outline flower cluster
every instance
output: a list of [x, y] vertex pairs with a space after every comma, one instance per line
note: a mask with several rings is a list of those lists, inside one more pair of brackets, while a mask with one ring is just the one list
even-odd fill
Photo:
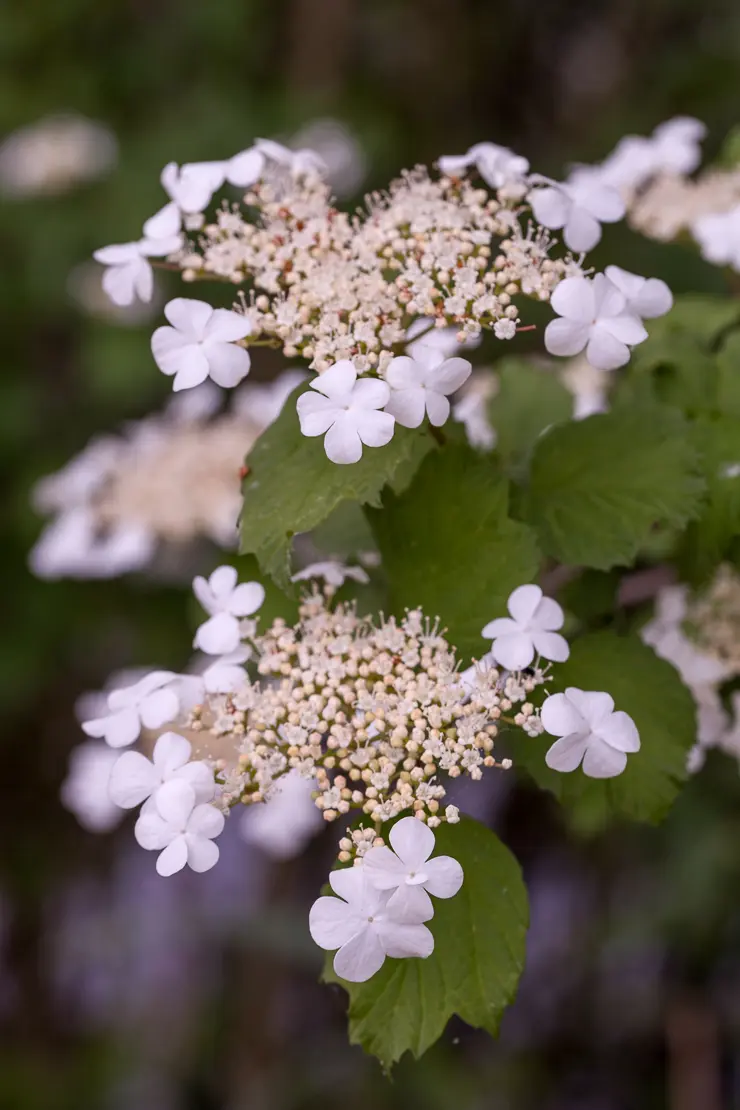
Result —
[[[364, 209], [351, 214], [336, 209], [319, 157], [264, 140], [226, 161], [165, 166], [161, 181], [171, 200], [144, 225], [142, 240], [97, 251], [96, 257], [109, 267], [103, 284], [118, 304], [151, 297], [151, 257], [164, 255], [188, 283], [212, 278], [243, 287], [231, 310], [213, 309], [202, 300], [176, 298], [164, 308], [169, 324], [156, 330], [152, 339], [153, 358], [177, 390], [191, 388], [209, 377], [227, 388], [238, 384], [250, 372], [250, 346], [276, 346], [289, 358], [302, 357], [318, 375], [297, 404], [304, 435], [323, 436], [327, 457], [339, 464], [358, 462], [364, 446], [382, 447], [391, 440], [396, 424], [415, 429], [425, 420], [438, 427], [450, 417], [452, 397], [470, 377], [471, 365], [453, 352], [406, 350], [410, 339], [426, 329], [453, 330], [458, 345], [471, 344], [486, 330], [502, 341], [512, 339], [521, 324], [521, 298], [550, 301], [561, 317], [546, 329], [546, 347], [557, 356], [581, 352], [599, 369], [613, 369], [629, 361], [629, 348], [648, 336], [640, 320], [667, 311], [672, 300], [666, 287], [612, 267], [613, 273], [589, 278], [581, 256], [599, 241], [602, 224], [624, 216], [624, 203], [616, 187], [583, 167], [562, 184], [529, 172], [527, 160], [491, 143], [478, 144], [463, 155], [441, 157], [438, 177], [421, 167], [403, 173], [386, 191], [368, 195]], [[217, 190], [226, 184], [245, 189], [241, 204], [225, 201], [210, 217], [205, 214]], [[566, 253], [558, 252], [550, 231], [562, 229]], [[488, 444], [491, 434], [481, 428], [476, 434]]]
[[203, 535], [223, 547], [234, 547], [240, 502], [240, 469], [245, 454], [265, 428], [276, 418], [286, 397], [303, 377], [298, 371], [288, 371], [269, 386], [247, 385], [234, 394], [229, 410], [220, 411], [221, 395], [215, 387], [198, 390], [186, 397], [175, 399], [162, 414], [127, 425], [122, 434], [96, 438], [60, 471], [41, 480], [34, 489], [34, 503], [41, 512], [56, 514], [29, 556], [33, 571], [43, 577], [110, 577], [149, 566], [164, 545], [184, 545]]

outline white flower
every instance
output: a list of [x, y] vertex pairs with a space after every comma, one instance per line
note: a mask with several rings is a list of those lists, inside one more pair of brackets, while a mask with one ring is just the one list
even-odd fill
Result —
[[567, 247], [579, 253], [591, 250], [601, 239], [601, 222], [617, 222], [625, 216], [625, 204], [616, 189], [595, 179], [593, 174], [575, 170], [566, 183], [552, 182], [531, 191], [528, 197], [535, 219], [542, 225], [550, 229], [563, 229], [563, 238]]
[[258, 582], [252, 582], [237, 584], [238, 574], [234, 567], [226, 565], [216, 569], [207, 580], [197, 575], [193, 582], [193, 589], [200, 604], [211, 616], [197, 631], [193, 645], [210, 655], [225, 655], [235, 651], [239, 646], [241, 638], [240, 619], [253, 615], [262, 605], [265, 595], [264, 589]]
[[257, 139], [254, 149], [273, 163], [295, 175], [317, 174], [321, 176], [326, 173], [326, 165], [322, 157], [315, 151], [307, 148], [293, 150], [278, 142], [267, 139]]
[[63, 577], [106, 578], [139, 569], [151, 560], [155, 547], [154, 537], [145, 526], [124, 523], [112, 525], [106, 532], [101, 533], [94, 513], [88, 507], [78, 506], [64, 511], [46, 527], [29, 555], [29, 564], [34, 574], [42, 578], [53, 579]]
[[732, 676], [732, 668], [720, 659], [699, 648], [685, 633], [683, 627], [688, 614], [688, 588], [682, 585], [672, 585], [661, 589], [657, 595], [653, 619], [642, 627], [640, 635], [644, 642], [652, 647], [657, 655], [671, 663], [678, 671], [686, 685], [695, 691], [699, 688], [717, 686]]
[[169, 876], [181, 870], [186, 864], [195, 872], [203, 872], [213, 867], [218, 860], [219, 848], [212, 842], [224, 829], [224, 815], [211, 804], [196, 804], [196, 794], [191, 785], [183, 780], [173, 780], [165, 783], [157, 790], [153, 806], [142, 813], [135, 825], [135, 839], [144, 849], [161, 851], [155, 868], [161, 876]]
[[692, 223], [690, 230], [700, 247], [702, 255], [709, 262], [720, 265], [728, 265], [740, 272], [740, 204], [727, 212], [716, 214], [706, 214], [699, 217]]
[[358, 566], [348, 566], [336, 560], [327, 560], [308, 565], [291, 577], [292, 582], [321, 578], [330, 586], [340, 588], [348, 578], [360, 583], [369, 583], [369, 577], [364, 569]]
[[588, 692], [575, 688], [567, 688], [565, 692], [549, 696], [542, 705], [541, 718], [545, 730], [551, 734], [560, 737], [546, 753], [546, 763], [552, 769], [563, 772], [572, 772], [582, 763], [584, 774], [594, 778], [609, 778], [623, 773], [627, 763], [627, 753], [637, 752], [641, 746], [638, 731], [631, 717], [623, 711], [614, 712], [614, 702], [609, 694], [601, 692]]
[[468, 337], [461, 343], [458, 337], [459, 333], [457, 328], [449, 326], [437, 328], [433, 318], [417, 317], [409, 326], [406, 332], [406, 355], [420, 361], [433, 357], [445, 359], [458, 355], [461, 351], [477, 348], [481, 342], [481, 337]]
[[656, 278], [646, 278], [610, 264], [605, 270], [605, 275], [622, 294], [626, 302], [626, 311], [642, 318], [654, 318], [666, 314], [673, 307], [673, 297], [670, 289], [664, 281]]
[[277, 419], [287, 399], [300, 383], [306, 380], [308, 375], [302, 370], [292, 369], [284, 372], [271, 383], [249, 383], [234, 393], [230, 411], [239, 416], [249, 418], [261, 428], [266, 428]]
[[415, 358], [403, 356], [392, 359], [385, 370], [385, 378], [391, 389], [390, 399], [384, 408], [403, 426], [410, 428], [420, 427], [426, 412], [432, 425], [442, 426], [450, 416], [450, 403], [447, 396], [458, 390], [470, 376], [472, 368], [468, 361], [457, 357], [446, 359], [429, 351], [420, 351]]
[[625, 136], [599, 167], [592, 167], [600, 173], [601, 180], [620, 189], [630, 190], [637, 189], [652, 177], [661, 173], [684, 175], [692, 173], [701, 161], [700, 141], [706, 133], [706, 126], [699, 120], [688, 117], [677, 117], [661, 124], [654, 130], [651, 137], [635, 136]]
[[60, 794], [63, 805], [75, 815], [79, 823], [89, 832], [107, 832], [118, 824], [123, 816], [119, 808], [111, 800], [108, 793], [108, 787], [112, 770], [120, 757], [117, 752], [99, 741], [89, 740], [75, 747], [70, 754], [68, 774], [62, 785]]
[[389, 837], [391, 848], [384, 846], [373, 847], [363, 856], [363, 866], [369, 883], [378, 891], [392, 891], [387, 907], [388, 913], [396, 913], [406, 920], [427, 921], [433, 914], [433, 907], [429, 895], [442, 898], [450, 898], [458, 892], [463, 882], [463, 872], [459, 862], [447, 855], [429, 859], [436, 845], [433, 831], [414, 817], [406, 817], [397, 822], [390, 831]]
[[230, 693], [237, 689], [245, 683], [247, 676], [246, 670], [241, 664], [247, 661], [251, 655], [251, 649], [245, 645], [241, 645], [234, 650], [216, 659], [203, 671], [202, 676], [205, 688], [208, 693]]
[[392, 439], [395, 421], [392, 415], [380, 411], [390, 400], [390, 388], [386, 383], [373, 378], [365, 378], [358, 381], [356, 369], [350, 360], [340, 360], [309, 383], [313, 392], [304, 392], [296, 401], [302, 435], [309, 436], [325, 435], [324, 446], [328, 458], [337, 465], [358, 462], [362, 455], [362, 446], [378, 447], [386, 445]]
[[537, 585], [522, 585], [514, 590], [509, 597], [507, 605], [511, 618], [499, 618], [488, 623], [482, 630], [482, 635], [493, 640], [490, 653], [497, 663], [509, 670], [516, 671], [528, 667], [537, 653], [544, 658], [559, 662], [565, 661], [569, 655], [569, 647], [565, 638], [557, 633], [564, 623], [564, 612], [557, 602], [544, 596], [542, 590]]
[[164, 312], [172, 327], [162, 326], [153, 333], [151, 344], [154, 359], [164, 374], [176, 376], [172, 385], [175, 391], [199, 385], [209, 376], [219, 385], [227, 388], [235, 386], [250, 372], [250, 354], [235, 343], [250, 334], [251, 326], [246, 317], [230, 310], [214, 309], [204, 301], [177, 298], [167, 303]]
[[334, 970], [339, 977], [352, 982], [365, 982], [379, 970], [387, 955], [396, 958], [427, 957], [433, 952], [434, 942], [432, 934], [422, 923], [401, 921], [389, 912], [387, 894], [372, 887], [362, 866], [332, 871], [329, 879], [331, 887], [339, 897], [322, 896], [312, 906], [309, 919], [309, 929], [314, 942], [326, 950], [338, 949], [333, 962]]
[[297, 771], [293, 770], [276, 781], [268, 800], [264, 803], [246, 806], [239, 826], [242, 837], [248, 843], [257, 845], [268, 855], [276, 859], [288, 859], [297, 856], [311, 837], [324, 827], [324, 822], [311, 794], [316, 788], [316, 780], [303, 778]]
[[567, 278], [556, 287], [551, 298], [551, 306], [562, 318], [550, 322], [545, 331], [545, 346], [549, 353], [560, 356], [574, 356], [585, 348], [588, 362], [597, 369], [605, 371], [615, 369], [627, 363], [630, 357], [629, 346], [637, 345], [647, 338], [647, 332], [641, 322], [628, 310], [625, 297], [605, 275], [599, 273], [592, 279], [581, 277]]
[[490, 142], [482, 142], [472, 146], [465, 155], [442, 156], [438, 161], [440, 172], [446, 175], [458, 175], [474, 164], [483, 179], [490, 187], [498, 189], [508, 184], [519, 182], [529, 170], [529, 163], [527, 159], [514, 153], [509, 149]]
[[157, 792], [164, 783], [177, 779], [187, 782], [193, 788], [196, 803], [208, 802], [214, 797], [215, 789], [213, 773], [206, 763], [201, 761], [190, 762], [191, 746], [187, 739], [173, 732], [166, 732], [160, 736], [154, 747], [152, 761], [139, 752], [127, 751], [119, 757], [110, 775], [108, 794], [114, 804], [124, 809], [135, 807]]
[[256, 182], [263, 170], [264, 158], [255, 148], [249, 148], [227, 160], [183, 164], [180, 168], [175, 162], [168, 163], [161, 172], [160, 182], [172, 200], [144, 228], [152, 234], [151, 227], [159, 229], [161, 220], [177, 220], [179, 226], [181, 212], [188, 215], [202, 212], [209, 204], [215, 192], [226, 182], [239, 187], [248, 187]]
[[149, 729], [158, 729], [175, 718], [180, 708], [180, 700], [173, 684], [179, 679], [175, 673], [166, 671], [153, 671], [131, 686], [112, 691], [107, 698], [108, 715], [82, 723], [83, 731], [89, 736], [105, 739], [106, 743], [115, 748], [128, 746], [138, 738], [142, 727]]
[[180, 234], [173, 234], [165, 237], [152, 238], [145, 236], [137, 241], [103, 247], [93, 252], [93, 258], [107, 267], [102, 277], [102, 286], [111, 301], [117, 306], [129, 306], [137, 299], [143, 302], [150, 302], [153, 291], [153, 270], [147, 258], [166, 256], [178, 250], [182, 241]]
[[43, 118], [10, 134], [0, 145], [0, 192], [6, 196], [23, 197], [59, 194], [67, 191], [79, 183], [101, 177], [114, 165], [117, 157], [117, 141], [112, 132], [103, 124], [77, 114], [66, 113]]

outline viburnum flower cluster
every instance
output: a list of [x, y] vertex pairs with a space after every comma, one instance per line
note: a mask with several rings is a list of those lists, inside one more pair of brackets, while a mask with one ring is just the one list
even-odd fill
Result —
[[[153, 359], [179, 392], [211, 379], [224, 387], [236, 386], [249, 372], [251, 346], [275, 346], [291, 359], [301, 357], [317, 375], [297, 401], [302, 433], [322, 438], [328, 458], [339, 465], [357, 463], [366, 447], [381, 448], [391, 441], [397, 425], [416, 429], [426, 420], [438, 428], [450, 417], [454, 396], [471, 375], [471, 364], [455, 351], [448, 355], [409, 349], [409, 340], [431, 329], [453, 330], [458, 346], [469, 345], [486, 330], [499, 340], [511, 340], [522, 325], [521, 299], [549, 300], [560, 317], [544, 333], [549, 353], [568, 356], [582, 351], [596, 368], [611, 371], [629, 360], [629, 348], [647, 337], [641, 319], [668, 311], [672, 297], [663, 283], [652, 283], [612, 266], [612, 274], [590, 276], [582, 255], [601, 239], [601, 224], [622, 218], [626, 206], [616, 186], [583, 167], [562, 183], [529, 172], [528, 160], [492, 143], [477, 144], [465, 154], [440, 157], [438, 176], [421, 166], [403, 173], [386, 191], [368, 195], [363, 209], [351, 214], [336, 209], [320, 157], [260, 139], [254, 146], [225, 161], [166, 166], [161, 179], [170, 201], [143, 226], [143, 239], [97, 251], [96, 258], [110, 267], [103, 282], [117, 304], [151, 296], [151, 257], [161, 257], [189, 283], [211, 279], [241, 287], [231, 309], [214, 309], [204, 300], [177, 297], [164, 307], [168, 324], [157, 329], [152, 338]], [[215, 193], [225, 185], [245, 190], [240, 204], [227, 198], [208, 215]], [[565, 249], [558, 248], [552, 230], [562, 230]]]
[[[502, 724], [533, 738], [546, 731], [559, 738], [546, 754], [549, 766], [568, 773], [582, 764], [587, 776], [610, 777], [621, 772], [640, 742], [633, 721], [615, 708], [609, 694], [572, 689], [546, 697], [540, 713], [531, 699], [550, 679], [550, 660], [567, 660], [568, 643], [559, 633], [565, 615], [535, 584], [519, 587], [509, 598], [510, 617], [491, 621], [482, 631], [493, 640], [490, 655], [464, 673], [437, 622], [412, 609], [401, 619], [360, 617], [353, 603], [334, 601], [335, 589], [355, 569], [332, 562], [313, 567], [313, 587], [303, 596], [295, 626], [278, 618], [261, 633], [258, 614], [265, 593], [259, 582], [238, 583], [236, 569], [224, 565], [193, 586], [208, 615], [193, 642], [207, 657], [191, 674], [157, 670], [108, 695], [104, 713], [84, 723], [84, 731], [115, 749], [127, 749], [108, 772], [107, 798], [122, 809], [143, 805], [134, 830], [140, 846], [158, 852], [157, 871], [169, 876], [187, 865], [198, 872], [212, 867], [219, 855], [216, 840], [233, 808], [265, 808], [269, 836], [271, 805], [278, 815], [309, 791], [324, 822], [358, 821], [339, 838], [338, 863], [355, 867], [332, 874], [331, 885], [340, 899], [320, 899], [311, 915], [311, 931], [319, 945], [339, 950], [334, 967], [346, 978], [367, 979], [388, 956], [426, 956], [433, 950], [425, 924], [434, 913], [430, 897], [452, 897], [463, 881], [460, 866], [447, 857], [432, 860], [435, 827], [460, 821], [459, 808], [447, 801], [447, 781], [465, 775], [478, 781], [486, 770], [510, 768], [511, 758], [498, 759], [494, 751]], [[304, 831], [277, 833], [278, 857]]]

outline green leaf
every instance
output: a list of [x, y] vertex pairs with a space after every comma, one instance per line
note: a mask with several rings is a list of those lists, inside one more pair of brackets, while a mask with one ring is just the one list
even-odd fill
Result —
[[716, 160], [716, 165], [731, 169], [735, 168], [740, 162], [740, 126], [736, 125], [729, 130], [724, 140], [718, 156]]
[[735, 473], [734, 468], [740, 468], [740, 418], [732, 415], [713, 420], [707, 419], [698, 421], [693, 430], [694, 440], [700, 451], [707, 484], [707, 498], [701, 515], [690, 524], [683, 539], [679, 555], [683, 576], [698, 584], [706, 580], [727, 555], [734, 539], [740, 535], [740, 472]]
[[736, 331], [729, 334], [717, 355], [718, 379], [718, 406], [720, 413], [740, 417], [740, 332]]
[[680, 414], [663, 406], [643, 407], [626, 405], [608, 413], [551, 429], [539, 440], [532, 459], [529, 488], [524, 507], [526, 518], [536, 527], [544, 550], [564, 563], [580, 564], [602, 570], [631, 563], [656, 525], [680, 527], [699, 512], [703, 487], [697, 451], [688, 438], [688, 426]]
[[247, 458], [249, 472], [243, 483], [243, 504], [240, 523], [242, 553], [255, 553], [261, 567], [284, 589], [290, 589], [290, 547], [293, 534], [309, 531], [324, 521], [343, 502], [357, 502], [379, 505], [381, 488], [388, 482], [408, 481], [434, 443], [425, 429], [410, 430], [397, 426], [392, 442], [383, 448], [364, 448], [362, 460], [352, 465], [336, 465], [326, 458], [321, 437], [309, 438], [301, 434], [295, 407], [297, 392], [288, 399], [277, 421], [262, 434]]
[[650, 338], [646, 344], [660, 341], [671, 334], [692, 335], [698, 344], [709, 350], [716, 342], [724, 331], [740, 321], [740, 302], [727, 296], [722, 297], [700, 294], [687, 294], [675, 298], [673, 309], [664, 316], [649, 323]]
[[508, 732], [505, 742], [516, 767], [524, 768], [540, 786], [552, 792], [563, 804], [573, 825], [582, 832], [598, 832], [614, 817], [657, 824], [665, 817], [687, 775], [686, 758], [696, 738], [696, 712], [693, 699], [675, 669], [634, 635], [619, 636], [609, 630], [584, 636], [572, 643], [569, 661], [556, 666], [546, 688], [552, 694], [571, 686], [590, 691], [606, 691], [613, 697], [616, 709], [626, 711], [634, 720], [641, 736], [641, 751], [628, 756], [627, 768], [620, 776], [602, 781], [587, 777], [580, 768], [570, 774], [553, 771], [545, 764], [545, 754], [556, 739], [547, 733], [532, 739]]
[[439, 616], [448, 630], [450, 640], [464, 659], [483, 652], [487, 645], [479, 633], [486, 621], [504, 610], [511, 589], [536, 577], [540, 561], [534, 535], [526, 525], [511, 519], [508, 513], [509, 486], [492, 461], [462, 444], [449, 446], [426, 457], [410, 487], [399, 497], [388, 491], [383, 495], [383, 510], [367, 512], [381, 553], [395, 612], [402, 613], [405, 607], [421, 606], [429, 617]]
[[524, 359], [506, 359], [497, 364], [499, 389], [489, 406], [489, 415], [497, 434], [497, 451], [506, 462], [515, 465], [526, 459], [539, 436], [546, 427], [570, 419], [573, 405], [572, 397], [553, 372], [540, 369]]
[[442, 824], [437, 830], [436, 854], [450, 854], [461, 863], [465, 878], [460, 892], [451, 899], [434, 899], [435, 916], [428, 924], [435, 938], [435, 950], [428, 959], [387, 959], [381, 970], [366, 983], [352, 984], [338, 978], [332, 970], [332, 955], [327, 960], [323, 980], [339, 984], [349, 993], [349, 1040], [378, 1058], [386, 1070], [408, 1050], [417, 1059], [442, 1035], [449, 1019], [456, 1014], [471, 1025], [496, 1035], [504, 1008], [513, 1000], [523, 968], [528, 912], [526, 892], [517, 860], [490, 829], [471, 819], [464, 817], [458, 825]]

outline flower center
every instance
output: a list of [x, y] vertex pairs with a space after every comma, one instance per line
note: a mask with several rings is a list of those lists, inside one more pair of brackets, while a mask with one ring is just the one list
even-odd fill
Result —
[[373, 923], [374, 921], [374, 917], [372, 916], [367, 917], [368, 923]]

